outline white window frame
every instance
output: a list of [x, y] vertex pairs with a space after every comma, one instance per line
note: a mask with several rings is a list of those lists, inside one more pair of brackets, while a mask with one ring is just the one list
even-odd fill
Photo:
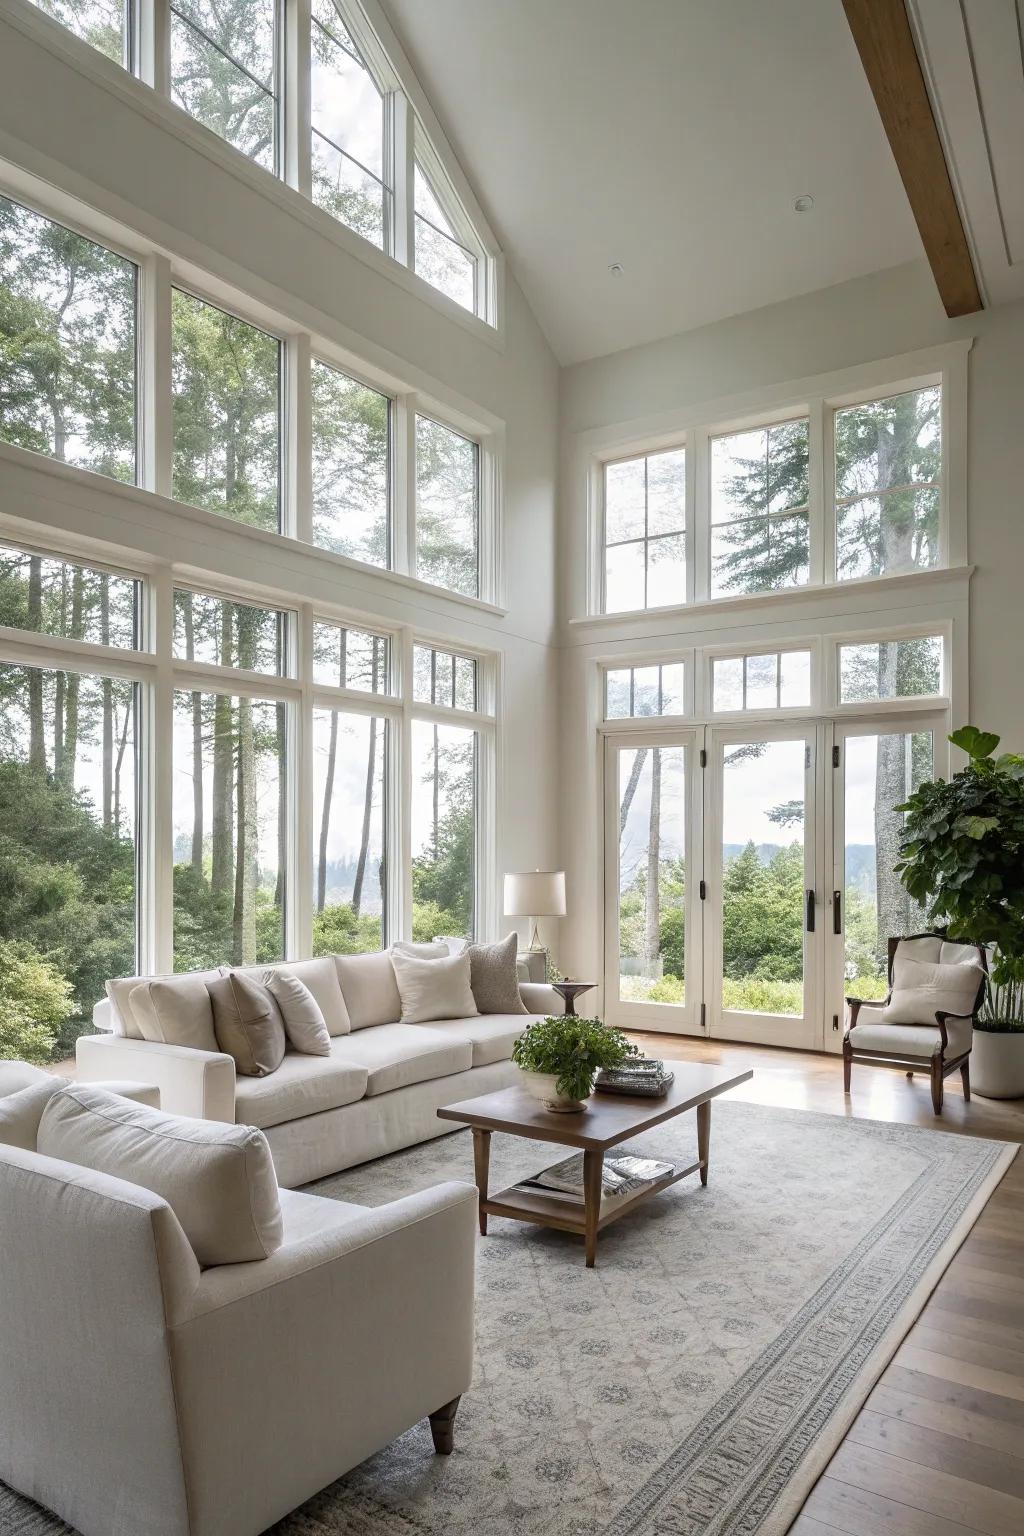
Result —
[[[652, 659], [609, 660], [600, 664], [600, 719], [609, 729], [627, 727], [638, 720], [647, 725], [651, 720], [678, 722], [689, 719], [693, 713], [693, 659], [691, 655], [660, 655]], [[650, 716], [640, 716], [633, 714], [622, 716], [609, 716], [607, 712], [608, 690], [608, 674], [614, 672], [642, 670], [653, 667], [665, 668], [671, 666], [681, 666], [683, 670], [683, 708], [679, 711]]]
[[[704, 693], [703, 712], [716, 723], [763, 720], [767, 722], [802, 718], [815, 712], [815, 700], [822, 698], [821, 665], [821, 643], [809, 637], [802, 640], [756, 643], [749, 643], [745, 646], [727, 645], [703, 647], [701, 652]], [[714, 673], [716, 661], [742, 660], [764, 656], [781, 656], [806, 652], [809, 656], [809, 696], [807, 705], [754, 708], [735, 710], [717, 710], [714, 705]]]

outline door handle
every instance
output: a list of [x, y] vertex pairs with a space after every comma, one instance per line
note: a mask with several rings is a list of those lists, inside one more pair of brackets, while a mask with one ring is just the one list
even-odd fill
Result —
[[842, 892], [834, 889], [832, 898], [833, 906], [833, 931], [836, 936], [842, 934]]
[[810, 933], [815, 931], [815, 892], [813, 888], [808, 888], [806, 892], [806, 931]]

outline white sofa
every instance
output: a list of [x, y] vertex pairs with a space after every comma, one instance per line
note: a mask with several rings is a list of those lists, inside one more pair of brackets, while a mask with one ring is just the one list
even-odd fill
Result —
[[[47, 1133], [47, 1110], [29, 1148], [0, 1146], [0, 1478], [90, 1536], [254, 1536], [422, 1419], [429, 1417], [437, 1451], [449, 1451], [457, 1399], [471, 1381], [476, 1190], [471, 1184], [448, 1183], [373, 1210], [272, 1187], [273, 1173], [257, 1132], [246, 1143], [265, 1163], [278, 1245], [266, 1258], [202, 1267], [169, 1198], [97, 1168], [110, 1163]], [[164, 1115], [130, 1105], [127, 1128], [112, 1096], [71, 1084], [55, 1095], [105, 1123], [88, 1131], [94, 1153], [110, 1128], [131, 1153], [149, 1116], [174, 1143], [239, 1139], [239, 1127], [209, 1126], [198, 1137]], [[205, 1176], [199, 1182], [200, 1197], [218, 1198]], [[249, 1211], [246, 1190], [233, 1209]]]
[[[418, 1024], [401, 1024], [401, 1001], [388, 952], [363, 955], [328, 956], [279, 966], [297, 975], [317, 998], [332, 1038], [330, 1057], [305, 1055], [289, 1050], [278, 1070], [261, 1078], [237, 1075], [233, 1058], [215, 1049], [162, 1038], [160, 1024], [137, 990], [147, 978], [126, 978], [107, 982], [108, 997], [95, 1009], [94, 1022], [102, 1032], [77, 1041], [77, 1079], [83, 1082], [132, 1077], [158, 1086], [162, 1108], [173, 1113], [252, 1125], [266, 1132], [281, 1185], [291, 1188], [453, 1130], [451, 1123], [438, 1120], [436, 1110], [443, 1105], [508, 1086], [517, 1077], [511, 1058], [512, 1044], [532, 1018], [565, 1011], [560, 995], [544, 983], [519, 983], [527, 1014], [489, 1014]], [[196, 1028], [186, 1037], [216, 1045], [202, 1018], [204, 977], [195, 974], [173, 979], [198, 999]], [[435, 946], [421, 946], [424, 956], [447, 953]]]

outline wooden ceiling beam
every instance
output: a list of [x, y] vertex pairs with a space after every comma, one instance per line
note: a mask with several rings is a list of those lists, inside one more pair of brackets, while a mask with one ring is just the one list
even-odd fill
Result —
[[983, 305], [974, 268], [904, 0], [843, 0], [844, 10], [923, 241], [924, 247], [947, 315], [952, 318], [981, 310]]

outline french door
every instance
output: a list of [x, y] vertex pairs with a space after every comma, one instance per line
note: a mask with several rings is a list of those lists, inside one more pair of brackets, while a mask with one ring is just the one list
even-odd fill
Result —
[[618, 1026], [814, 1049], [839, 1049], [845, 995], [884, 996], [886, 943], [890, 934], [915, 932], [927, 919], [892, 873], [904, 823], [899, 807], [920, 783], [949, 773], [946, 714], [915, 713], [849, 719], [691, 727], [670, 732], [624, 730], [605, 737], [605, 1017]]

